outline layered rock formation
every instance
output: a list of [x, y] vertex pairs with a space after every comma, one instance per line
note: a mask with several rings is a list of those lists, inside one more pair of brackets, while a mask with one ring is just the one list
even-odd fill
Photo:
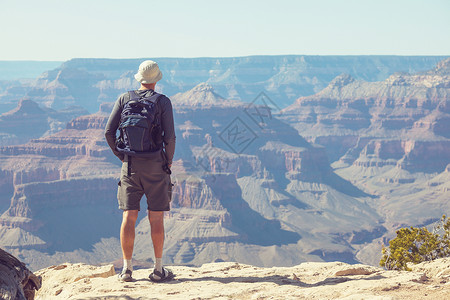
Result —
[[[192, 90], [174, 97], [174, 103], [177, 137], [177, 154], [173, 168], [175, 185], [171, 212], [166, 221], [167, 236], [165, 245], [168, 261], [175, 263], [201, 264], [214, 259], [243, 261], [259, 265], [288, 265], [311, 259], [330, 260], [339, 255], [342, 260], [354, 262], [353, 249], [347, 242], [353, 234], [363, 230], [367, 242], [379, 235], [380, 217], [360, 201], [369, 196], [334, 173], [329, 164], [324, 148], [311, 145], [298, 134], [295, 129], [273, 117], [261, 103], [246, 104], [238, 101], [228, 101], [219, 97], [209, 85], [201, 84]], [[111, 105], [103, 105], [99, 113], [79, 117], [69, 122], [64, 130], [49, 136], [33, 140], [23, 145], [1, 147], [2, 171], [5, 176], [2, 184], [9, 189], [10, 203], [0, 218], [2, 245], [14, 253], [22, 255], [34, 269], [45, 266], [46, 261], [79, 260], [80, 254], [84, 262], [96, 262], [117, 259], [119, 249], [116, 225], [120, 223], [120, 211], [116, 210], [115, 199], [117, 177], [119, 173], [118, 161], [111, 153], [103, 138], [103, 131]], [[145, 217], [138, 226], [139, 238], [136, 242], [135, 256], [141, 260], [148, 260], [151, 239], [147, 221]], [[341, 224], [337, 229], [334, 222]], [[114, 246], [117, 251], [110, 251]]]
[[383, 82], [365, 82], [356, 80], [347, 75], [342, 75], [334, 79], [327, 88], [313, 96], [299, 98], [296, 103], [283, 110], [283, 119], [293, 123], [302, 135], [313, 141], [326, 146], [330, 149], [339, 143], [338, 150], [329, 151], [330, 156], [335, 160], [341, 158], [344, 163], [352, 163], [361, 152], [368, 156], [372, 155], [383, 160], [404, 158], [401, 165], [419, 170], [442, 171], [450, 160], [448, 154], [448, 137], [445, 129], [449, 126], [450, 77], [446, 73], [450, 67], [450, 60], [446, 60], [437, 66], [434, 70], [416, 75], [402, 74], [393, 75]]
[[200, 83], [191, 90], [187, 92], [183, 93], [178, 93], [171, 97], [172, 102], [175, 107], [180, 108], [186, 106], [190, 108], [195, 107], [199, 107], [224, 106], [242, 106], [242, 102], [229, 100], [224, 99], [224, 98], [216, 93], [211, 85], [206, 83]]
[[[6, 208], [6, 201], [10, 202], [8, 209], [2, 211], [0, 221], [3, 247], [30, 249], [45, 249], [51, 251], [81, 247], [88, 247], [103, 235], [102, 229], [107, 229], [109, 223], [99, 223], [95, 226], [101, 231], [96, 233], [89, 229], [92, 224], [86, 222], [95, 220], [100, 206], [116, 196], [111, 187], [117, 183], [117, 168], [107, 160], [113, 160], [103, 136], [107, 115], [99, 114], [81, 117], [67, 124], [67, 128], [55, 134], [32, 140], [26, 144], [14, 146], [4, 146], [0, 148], [2, 179], [2, 208]], [[66, 238], [78, 234], [78, 238]]]
[[71, 107], [63, 110], [57, 111], [47, 108], [41, 108], [36, 102], [26, 99], [22, 99], [16, 108], [0, 115], [0, 144], [1, 146], [22, 144], [27, 142], [32, 138], [37, 138], [57, 132], [63, 129], [66, 123], [73, 118], [87, 113], [88, 112], [80, 107]]
[[366, 82], [354, 79], [348, 75], [340, 75], [331, 82], [327, 88], [313, 96], [301, 97], [292, 105], [282, 111], [281, 118], [292, 124], [307, 140], [324, 146], [338, 173], [369, 193], [381, 197], [372, 201], [373, 208], [385, 217], [387, 227], [391, 229], [387, 236], [392, 236], [397, 227], [405, 224], [414, 225], [428, 224], [449, 210], [448, 201], [441, 201], [449, 198], [448, 188], [442, 185], [443, 179], [449, 176], [446, 168], [450, 161], [450, 140], [446, 129], [450, 128], [450, 112], [447, 108], [450, 104], [450, 58], [443, 61], [430, 71], [414, 74], [398, 73], [381, 82]]
[[[169, 96], [184, 92], [203, 82], [210, 83], [224, 99], [236, 99], [246, 102], [251, 102], [264, 90], [280, 107], [287, 106], [300, 96], [311, 95], [323, 89], [336, 76], [342, 73], [348, 73], [356, 78], [370, 81], [383, 80], [396, 71], [415, 72], [429, 69], [445, 57], [360, 56], [307, 56], [289, 55], [287, 56], [257, 56], [230, 58], [155, 58], [164, 74], [163, 78], [158, 84], [158, 89]], [[82, 106], [91, 112], [97, 111], [100, 103], [114, 101], [123, 91], [137, 88], [138, 84], [133, 77], [142, 59], [74, 59], [64, 63], [58, 68], [44, 73], [33, 82], [16, 82], [4, 88], [5, 92], [0, 95], [0, 113], [6, 112], [8, 107], [14, 107], [18, 100], [26, 97], [38, 103], [56, 109], [75, 104]]]
[[[260, 266], [288, 266], [311, 260], [379, 263], [380, 247], [402, 226], [430, 224], [448, 210], [449, 174], [448, 137], [444, 136], [448, 116], [448, 60], [433, 70], [413, 75], [396, 74], [381, 82], [364, 82], [345, 75], [337, 77], [324, 91], [309, 97], [302, 97], [293, 105], [283, 111], [263, 92], [252, 103], [224, 100], [209, 84], [201, 84], [186, 92], [173, 96], [176, 125], [177, 147], [173, 170], [174, 192], [171, 212], [167, 214], [165, 256], [168, 263], [200, 265], [212, 261], [238, 261]], [[111, 153], [103, 138], [103, 129], [112, 104], [103, 104], [98, 113], [73, 119], [61, 132], [20, 145], [0, 147], [0, 185], [4, 189], [0, 201], [2, 211], [0, 233], [2, 246], [21, 256], [35, 269], [47, 266], [49, 261], [60, 263], [67, 261], [96, 263], [120, 259], [118, 232], [120, 213], [116, 208], [115, 195], [120, 163]], [[143, 215], [137, 227], [135, 258], [146, 263], [151, 261], [151, 237], [147, 219]], [[100, 78], [108, 60], [102, 68], [83, 70], [92, 73], [90, 78]], [[70, 76], [57, 70], [58, 76]], [[64, 68], [72, 67], [74, 62], [69, 62]]]

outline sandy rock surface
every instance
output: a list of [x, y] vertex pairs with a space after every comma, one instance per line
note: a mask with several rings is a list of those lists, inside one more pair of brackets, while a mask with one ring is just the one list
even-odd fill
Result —
[[64, 264], [40, 270], [35, 274], [43, 276], [43, 285], [37, 294], [37, 299], [410, 299], [450, 299], [450, 259], [441, 259], [433, 262], [424, 263], [414, 266], [412, 272], [387, 271], [376, 267], [365, 265], [351, 265], [339, 262], [325, 263], [304, 263], [297, 266], [285, 268], [280, 267], [262, 268], [230, 262], [205, 264], [199, 267], [170, 266], [176, 276], [174, 280], [164, 283], [153, 283], [148, 278], [150, 269], [138, 269], [133, 272], [134, 281], [126, 283], [118, 282], [113, 265], [97, 267], [83, 264]]

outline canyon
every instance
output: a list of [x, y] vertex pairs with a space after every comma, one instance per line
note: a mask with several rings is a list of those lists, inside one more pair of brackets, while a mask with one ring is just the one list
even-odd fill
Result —
[[[358, 79], [369, 81], [381, 81], [398, 71], [412, 73], [430, 69], [440, 61], [446, 58], [445, 56], [325, 56], [281, 55], [279, 56], [258, 56], [215, 58], [155, 58], [164, 74], [163, 78], [158, 84], [157, 89], [169, 96], [188, 91], [204, 81], [213, 86], [216, 92], [225, 98], [251, 102], [263, 91], [280, 107], [284, 108], [294, 102], [296, 98], [315, 94], [325, 88], [331, 80], [342, 73], [346, 73]], [[3, 66], [0, 62], [0, 72], [5, 69], [4, 76], [10, 75], [10, 80], [0, 80], [0, 114], [15, 108], [19, 100], [25, 98], [57, 110], [72, 105], [82, 106], [91, 113], [97, 112], [101, 103], [114, 101], [121, 92], [139, 87], [133, 76], [142, 59], [99, 59], [77, 58], [64, 62], [60, 66], [48, 70], [33, 80], [18, 80], [11, 71], [12, 66]], [[18, 70], [24, 65], [16, 62]]]
[[[181, 265], [199, 265], [209, 262], [234, 261], [259, 266], [294, 266], [306, 261], [338, 261], [378, 265], [381, 249], [400, 227], [430, 225], [449, 210], [450, 144], [448, 133], [450, 114], [450, 59], [445, 59], [426, 70], [414, 69], [434, 58], [416, 60], [400, 58], [412, 73], [364, 73], [352, 64], [337, 63], [315, 84], [309, 85], [309, 93], [297, 82], [292, 90], [299, 98], [292, 104], [286, 94], [279, 94], [285, 102], [278, 102], [269, 89], [257, 91], [268, 82], [257, 84], [239, 80], [233, 87], [248, 91], [233, 98], [228, 80], [200, 82], [184, 91], [195, 80], [209, 78], [203, 69], [196, 73], [193, 59], [183, 73], [174, 67], [160, 87], [170, 95], [175, 113], [177, 144], [172, 180], [175, 184], [170, 212], [166, 216], [165, 263]], [[27, 263], [33, 270], [68, 261], [95, 264], [115, 261], [121, 257], [118, 233], [122, 213], [117, 209], [116, 190], [121, 164], [104, 141], [103, 131], [112, 106], [112, 102], [100, 104], [103, 100], [113, 101], [119, 92], [136, 84], [131, 81], [132, 72], [124, 73], [132, 62], [108, 60], [74, 60], [64, 63], [65, 67], [47, 72], [38, 78], [34, 87], [23, 87], [30, 99], [18, 102], [16, 108], [0, 116], [0, 125], [12, 115], [20, 117], [19, 111], [31, 106], [37, 117], [22, 126], [21, 133], [30, 128], [27, 142], [4, 144], [0, 147], [0, 246]], [[150, 230], [144, 209], [140, 213], [135, 250], [136, 263], [145, 266], [152, 262]], [[75, 104], [97, 112], [89, 114], [73, 109], [75, 113], [62, 130], [48, 131], [46, 113], [65, 110]], [[298, 57], [286, 57], [284, 71], [298, 79]], [[191, 82], [178, 85], [178, 92], [169, 79], [191, 78]], [[330, 74], [341, 71], [341, 65], [359, 75], [359, 79], [347, 74]], [[0, 102], [7, 103], [12, 95], [8, 92], [0, 96]], [[233, 75], [249, 70], [235, 67]], [[277, 90], [289, 81], [278, 81]], [[316, 58], [306, 57], [303, 63], [310, 63]], [[78, 91], [80, 84], [91, 88]], [[258, 80], [250, 73], [243, 77]], [[1, 125], [0, 131], [9, 131], [8, 127]], [[234, 60], [245, 66], [245, 59]], [[394, 63], [389, 68], [403, 69]], [[110, 79], [103, 77], [107, 68]]]

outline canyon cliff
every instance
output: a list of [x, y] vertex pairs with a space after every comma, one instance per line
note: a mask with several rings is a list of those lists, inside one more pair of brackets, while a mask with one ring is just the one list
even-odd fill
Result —
[[89, 113], [86, 110], [80, 107], [74, 106], [57, 111], [46, 107], [41, 107], [34, 101], [27, 99], [21, 99], [18, 104], [17, 107], [0, 115], [0, 146], [23, 144], [33, 138], [37, 138], [55, 133], [65, 128], [66, 123], [75, 117]]
[[[331, 168], [324, 148], [310, 144], [288, 125], [268, 115], [261, 115], [259, 122], [254, 122], [255, 112], [261, 111], [262, 105], [222, 99], [209, 85], [203, 83], [184, 94], [175, 95], [173, 102], [178, 140], [173, 172], [174, 190], [171, 210], [166, 221], [166, 246], [167, 260], [174, 263], [197, 264], [212, 260], [230, 260], [247, 261], [258, 265], [277, 264], [286, 265], [308, 260], [329, 260], [342, 254], [342, 260], [354, 262], [352, 248], [342, 243], [354, 232], [364, 231], [368, 240], [371, 234], [380, 235], [381, 217], [371, 211], [370, 207], [360, 200], [370, 197], [336, 174]], [[66, 129], [48, 136], [31, 140], [26, 144], [0, 147], [5, 195], [1, 203], [6, 209], [0, 217], [2, 246], [22, 257], [34, 268], [46, 266], [46, 261], [64, 259], [94, 262], [117, 259], [119, 251], [117, 233], [120, 217], [115, 198], [120, 163], [111, 153], [103, 137], [103, 131], [111, 106], [105, 104], [98, 113], [79, 117], [67, 123]], [[136, 242], [136, 259], [148, 260], [151, 245], [148, 225], [144, 217], [137, 227], [140, 238]], [[233, 138], [233, 128], [246, 129], [249, 136]], [[317, 206], [319, 200], [324, 210], [341, 203], [326, 214]], [[338, 230], [333, 222], [341, 223]], [[273, 253], [266, 258], [266, 251]], [[189, 106], [189, 99], [195, 102]]]
[[[379, 240], [380, 243], [393, 236], [400, 226], [411, 225], [428, 225], [441, 215], [449, 211], [448, 201], [450, 197], [448, 181], [450, 177], [448, 166], [450, 162], [450, 142], [448, 132], [450, 125], [450, 59], [446, 59], [431, 70], [414, 74], [400, 73], [393, 74], [384, 81], [368, 82], [357, 80], [346, 74], [336, 77], [325, 89], [313, 96], [301, 97], [293, 104], [281, 112], [280, 118], [291, 124], [309, 142], [322, 145], [332, 161], [332, 166], [336, 173], [347, 179], [367, 193], [378, 196], [371, 201], [371, 206], [380, 214], [384, 216], [384, 225], [389, 232]], [[368, 254], [359, 254], [370, 256], [373, 249], [366, 249]]]
[[[446, 57], [442, 56], [317, 56], [281, 55], [279, 56], [258, 56], [219, 58], [151, 58], [157, 61], [164, 75], [162, 80], [158, 83], [157, 89], [169, 96], [185, 92], [203, 82], [209, 83], [222, 98], [240, 100], [244, 102], [252, 102], [263, 90], [280, 107], [288, 107], [297, 97], [311, 95], [323, 90], [333, 78], [342, 73], [347, 73], [358, 79], [369, 81], [384, 80], [395, 72], [415, 72], [427, 70]], [[124, 91], [139, 87], [133, 76], [143, 59], [72, 59], [30, 81], [20, 81], [0, 82], [0, 114], [16, 106], [19, 100], [25, 98], [57, 110], [73, 105], [80, 105], [92, 113], [97, 111], [101, 103], [113, 101]], [[18, 62], [17, 67], [22, 67]]]
[[[396, 73], [377, 81], [368, 82], [345, 74], [327, 82], [323, 90], [314, 95], [301, 97], [284, 110], [265, 92], [258, 93], [249, 103], [215, 90], [215, 84], [203, 82], [182, 93], [178, 92], [171, 97], [175, 114], [177, 145], [172, 178], [175, 184], [171, 212], [166, 215], [166, 263], [199, 265], [214, 261], [235, 261], [261, 266], [291, 266], [306, 261], [333, 261], [378, 263], [382, 244], [387, 242], [401, 226], [431, 224], [449, 209], [449, 138], [447, 134], [449, 110], [449, 60], [445, 60], [433, 69], [412, 74]], [[97, 113], [78, 117], [68, 122], [64, 130], [20, 144], [0, 147], [0, 185], [2, 192], [0, 199], [0, 245], [27, 262], [34, 269], [66, 261], [94, 263], [115, 261], [121, 257], [118, 236], [121, 213], [117, 208], [115, 193], [121, 164], [107, 146], [102, 133], [112, 104], [105, 102]], [[96, 104], [132, 84], [131, 74], [121, 75], [130, 66], [113, 61], [75, 60], [39, 79], [48, 82], [52, 77], [59, 78], [47, 99], [44, 89], [36, 90], [36, 101], [51, 106], [55, 103], [75, 104], [79, 102], [70, 89], [58, 84], [84, 73], [86, 82], [102, 81], [103, 90], [93, 99], [84, 99]], [[151, 262], [150, 228], [142, 210], [137, 228], [135, 258], [145, 265]], [[123, 76], [120, 80], [101, 79], [105, 76]], [[103, 72], [109, 63], [113, 72]], [[64, 68], [74, 67], [81, 69], [73, 72]]]
[[149, 269], [139, 269], [132, 272], [137, 280], [133, 282], [118, 282], [113, 265], [95, 266], [68, 263], [52, 266], [37, 272], [43, 279], [43, 285], [36, 295], [36, 299], [188, 299], [275, 299], [279, 300], [290, 299], [405, 299], [418, 300], [426, 298], [435, 299], [448, 299], [450, 295], [450, 260], [446, 258], [411, 266], [413, 271], [389, 271], [366, 265], [350, 265], [340, 262], [330, 262], [326, 263], [310, 262], [288, 267], [262, 268], [235, 262], [222, 262], [205, 264], [200, 267], [182, 266], [170, 266], [176, 275], [175, 279], [167, 284], [152, 283], [148, 278]]

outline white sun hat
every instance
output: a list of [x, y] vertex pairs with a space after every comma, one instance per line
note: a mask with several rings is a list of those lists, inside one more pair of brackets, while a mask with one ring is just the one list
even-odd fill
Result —
[[162, 79], [162, 74], [159, 68], [157, 63], [151, 60], [146, 60], [140, 64], [138, 72], [136, 73], [134, 77], [138, 82], [146, 84], [155, 83]]

